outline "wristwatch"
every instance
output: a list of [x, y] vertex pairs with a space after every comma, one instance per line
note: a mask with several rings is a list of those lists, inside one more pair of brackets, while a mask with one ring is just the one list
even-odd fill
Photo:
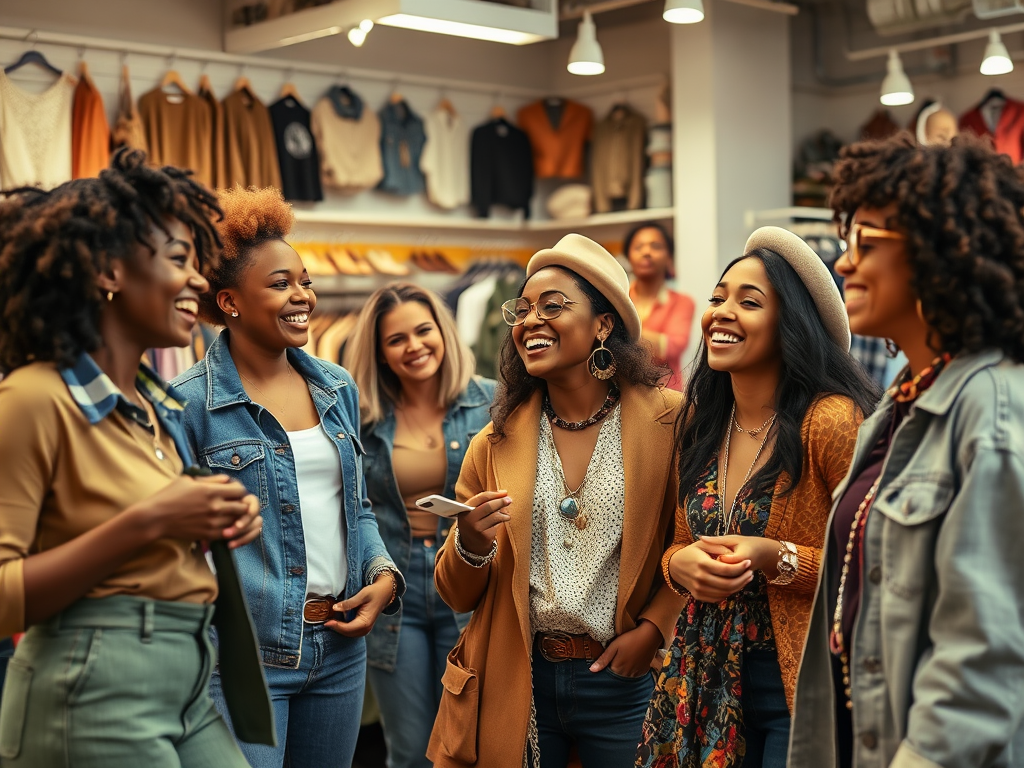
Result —
[[795, 544], [787, 541], [780, 541], [780, 547], [778, 552], [779, 560], [777, 564], [778, 576], [769, 582], [771, 585], [787, 585], [793, 581], [797, 574], [799, 566], [798, 552]]

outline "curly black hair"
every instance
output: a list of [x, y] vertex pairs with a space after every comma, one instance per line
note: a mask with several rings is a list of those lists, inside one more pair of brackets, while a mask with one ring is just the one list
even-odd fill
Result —
[[191, 229], [200, 266], [217, 258], [221, 244], [212, 220], [221, 215], [214, 193], [192, 179], [190, 171], [169, 167], [158, 169], [146, 165], [146, 153], [125, 148], [118, 151], [98, 178], [77, 179], [47, 191], [27, 187], [13, 190], [0, 203], [0, 372], [6, 373], [34, 361], [52, 361], [61, 366], [72, 366], [81, 352], [93, 352], [101, 346], [99, 320], [103, 301], [97, 279], [113, 259], [132, 259], [139, 244], [152, 250], [148, 237], [153, 224], [167, 232], [165, 221], [176, 218]]
[[[609, 300], [586, 279], [574, 271], [562, 266], [551, 265], [547, 267], [565, 272], [587, 298], [594, 315], [613, 314], [614, 326], [604, 345], [614, 356], [616, 366], [615, 383], [656, 387], [670, 373], [669, 369], [655, 363], [648, 345], [630, 338], [621, 317]], [[489, 438], [493, 442], [499, 442], [506, 437], [504, 430], [507, 420], [513, 411], [538, 391], [546, 391], [546, 381], [529, 374], [513, 340], [510, 327], [499, 350], [499, 372], [500, 382], [490, 413], [494, 428]], [[522, 296], [527, 280], [520, 285], [517, 297]]]
[[913, 273], [912, 287], [921, 301], [922, 314], [932, 331], [928, 344], [935, 350], [954, 354], [997, 348], [1018, 362], [1024, 362], [1024, 170], [1014, 167], [1009, 157], [996, 153], [989, 142], [966, 133], [956, 138], [951, 147], [920, 147], [908, 132], [887, 140], [856, 143], [843, 150], [834, 170], [835, 184], [830, 202], [844, 238], [859, 207], [882, 208], [895, 204], [898, 213], [886, 225], [908, 234], [906, 247]]

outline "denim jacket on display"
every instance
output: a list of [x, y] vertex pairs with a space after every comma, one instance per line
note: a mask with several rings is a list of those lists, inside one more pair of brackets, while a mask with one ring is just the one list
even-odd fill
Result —
[[[255, 623], [263, 660], [267, 665], [298, 668], [303, 628], [302, 614], [306, 591], [306, 557], [294, 459], [286, 432], [270, 412], [248, 398], [229, 350], [229, 331], [224, 331], [211, 345], [205, 358], [175, 380], [176, 391], [190, 402], [184, 412], [186, 433], [200, 464], [238, 480], [260, 499], [264, 524], [259, 541], [233, 551]], [[366, 491], [362, 467], [363, 450], [359, 437], [358, 391], [350, 375], [341, 367], [313, 357], [297, 349], [289, 349], [288, 358], [307, 383], [324, 430], [338, 449], [342, 470], [348, 568], [344, 598], [353, 596], [384, 568], [397, 569], [382, 542]], [[398, 595], [404, 594], [404, 579], [398, 573]], [[401, 603], [398, 599], [385, 612], [398, 612]]]
[[[365, 449], [364, 468], [368, 492], [383, 540], [400, 570], [407, 570], [411, 555], [411, 530], [405, 505], [396, 481], [392, 461], [396, 423], [394, 411], [390, 407], [380, 422], [366, 427], [363, 436]], [[444, 417], [443, 428], [447, 457], [447, 472], [443, 495], [455, 499], [455, 484], [459, 476], [465, 454], [473, 437], [490, 422], [489, 410], [495, 393], [496, 381], [475, 376]], [[367, 639], [368, 664], [390, 672], [395, 670], [401, 620], [400, 613], [380, 617]], [[437, 532], [438, 544], [446, 540], [452, 522], [438, 516]], [[471, 613], [455, 613], [460, 632], [469, 621]]]
[[412, 195], [425, 191], [425, 177], [419, 165], [426, 140], [424, 121], [411, 110], [407, 102], [402, 101], [396, 104], [388, 103], [379, 112], [381, 127], [381, 149], [384, 177], [378, 186], [380, 190], [400, 195]]
[[[955, 357], [914, 404], [893, 437], [864, 535], [862, 596], [853, 634], [851, 665], [854, 730], [854, 768], [1018, 768], [1024, 764], [1024, 558], [1024, 367], [991, 350]], [[836, 766], [834, 696], [828, 639], [838, 589], [833, 574], [842, 553], [828, 546], [813, 607], [809, 634], [798, 679], [791, 735], [790, 768], [832, 768]], [[850, 473], [834, 497], [840, 499], [848, 483], [861, 472], [875, 444], [890, 424], [894, 402], [887, 394], [876, 412], [861, 425]]]

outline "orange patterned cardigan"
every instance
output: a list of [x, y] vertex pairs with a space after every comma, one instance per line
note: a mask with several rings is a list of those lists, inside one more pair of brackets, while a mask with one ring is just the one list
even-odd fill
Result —
[[[788, 476], [784, 472], [777, 481], [765, 537], [795, 543], [798, 551], [799, 566], [796, 578], [786, 586], [768, 585], [770, 612], [787, 701], [792, 713], [796, 678], [809, 623], [811, 607], [818, 580], [828, 521], [832, 506], [832, 493], [848, 472], [862, 415], [850, 398], [831, 394], [818, 400], [809, 409], [802, 426], [803, 464], [800, 482], [789, 495], [780, 495], [788, 482]], [[677, 506], [674, 542], [661, 559], [663, 573], [671, 588], [690, 599], [689, 594], [669, 578], [668, 563], [675, 552], [694, 542], [686, 517], [685, 506]]]

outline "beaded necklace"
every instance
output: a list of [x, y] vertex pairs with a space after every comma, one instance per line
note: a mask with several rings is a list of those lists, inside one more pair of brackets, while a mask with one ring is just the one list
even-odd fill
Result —
[[599, 410], [591, 417], [582, 421], [572, 422], [565, 421], [556, 415], [546, 393], [542, 405], [543, 411], [551, 424], [565, 430], [572, 431], [578, 431], [594, 425], [606, 418], [612, 411], [620, 399], [620, 391], [612, 385], [604, 402]]

